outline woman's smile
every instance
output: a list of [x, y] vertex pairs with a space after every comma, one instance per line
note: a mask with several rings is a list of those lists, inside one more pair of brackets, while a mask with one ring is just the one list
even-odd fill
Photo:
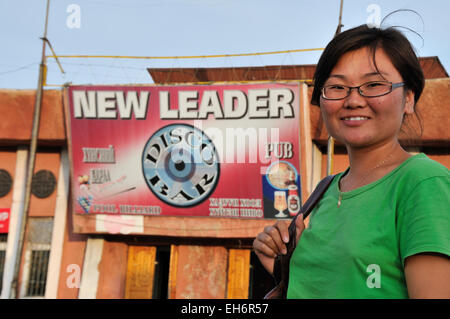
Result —
[[366, 123], [370, 120], [370, 117], [366, 116], [356, 115], [351, 115], [353, 116], [349, 116], [341, 117], [341, 120], [344, 125], [351, 127], [358, 127]]

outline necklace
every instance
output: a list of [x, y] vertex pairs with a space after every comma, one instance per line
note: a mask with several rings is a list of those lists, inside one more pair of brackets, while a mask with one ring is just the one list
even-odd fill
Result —
[[[393, 152], [391, 152], [391, 154], [386, 158], [368, 171], [360, 180], [361, 185], [371, 173], [375, 170], [383, 165], [393, 156]], [[342, 198], [343, 192], [339, 189], [343, 187], [338, 187], [339, 193], [337, 206], [338, 208], [341, 206], [342, 202]], [[344, 179], [341, 178], [340, 183], [343, 186]]]

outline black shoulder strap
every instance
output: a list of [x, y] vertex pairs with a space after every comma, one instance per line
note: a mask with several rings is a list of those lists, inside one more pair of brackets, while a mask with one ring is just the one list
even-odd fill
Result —
[[294, 219], [300, 214], [302, 214], [305, 219], [310, 213], [325, 192], [326, 191], [333, 180], [335, 176], [336, 175], [328, 175], [328, 176], [321, 180], [307, 200], [304, 204], [301, 209], [297, 214]]
[[[329, 175], [322, 179], [319, 183], [309, 197], [295, 217], [292, 220], [289, 226], [289, 234], [290, 238], [296, 238], [296, 229], [295, 222], [297, 218], [300, 214], [303, 214], [303, 218], [306, 218], [311, 212], [315, 206], [321, 198], [333, 180], [336, 175]], [[295, 240], [289, 242], [293, 243], [293, 245], [288, 245], [288, 251], [293, 251], [296, 245]]]

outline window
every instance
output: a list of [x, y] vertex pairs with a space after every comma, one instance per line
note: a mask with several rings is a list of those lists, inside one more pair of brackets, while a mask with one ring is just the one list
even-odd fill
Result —
[[45, 292], [47, 273], [50, 250], [49, 244], [41, 247], [32, 247], [35, 248], [31, 250], [30, 263], [30, 267], [26, 295], [27, 297], [44, 296]]
[[24, 268], [20, 293], [20, 298], [28, 298], [45, 297], [45, 292], [48, 267], [51, 245], [51, 241], [53, 225], [53, 218], [30, 218], [29, 221], [25, 255], [24, 262]]

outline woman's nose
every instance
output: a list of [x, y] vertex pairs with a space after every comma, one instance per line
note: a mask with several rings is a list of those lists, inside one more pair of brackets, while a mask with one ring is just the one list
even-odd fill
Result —
[[346, 99], [345, 97], [344, 107], [349, 108], [354, 108], [363, 107], [367, 106], [366, 98], [362, 96], [357, 88], [352, 88], [348, 97]]

